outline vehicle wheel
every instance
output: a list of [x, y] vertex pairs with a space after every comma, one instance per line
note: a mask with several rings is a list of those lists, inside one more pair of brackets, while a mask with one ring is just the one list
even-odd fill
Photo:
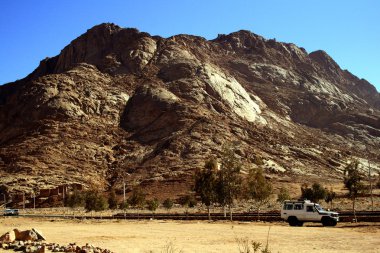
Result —
[[304, 223], [305, 222], [299, 221], [297, 222], [297, 226], [302, 227]]
[[328, 217], [323, 217], [321, 221], [323, 226], [335, 226], [337, 223], [337, 221]]
[[290, 226], [297, 226], [299, 222], [297, 218], [293, 216], [288, 218], [288, 222]]

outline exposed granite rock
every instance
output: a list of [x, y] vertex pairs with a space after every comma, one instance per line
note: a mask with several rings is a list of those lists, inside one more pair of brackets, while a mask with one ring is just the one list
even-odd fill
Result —
[[186, 192], [190, 186], [194, 169], [203, 165], [207, 156], [220, 154], [223, 143], [232, 142], [236, 144], [237, 153], [245, 168], [257, 166], [258, 156], [263, 161], [266, 172], [272, 174], [273, 181], [289, 178], [296, 182], [306, 176], [315, 180], [340, 180], [343, 167], [353, 155], [365, 164], [367, 157], [375, 170], [380, 170], [380, 95], [372, 85], [344, 70], [324, 51], [308, 52], [292, 43], [280, 43], [273, 39], [267, 39], [247, 31], [240, 31], [227, 35], [219, 35], [214, 41], [188, 35], [179, 35], [168, 38], [153, 36], [135, 29], [125, 29], [112, 24], [103, 24], [92, 28], [65, 47], [58, 56], [41, 61], [40, 66], [26, 78], [0, 87], [0, 183], [7, 192], [17, 191], [26, 192], [49, 185], [54, 186], [75, 182], [103, 189], [122, 188], [123, 176], [129, 190], [136, 184], [142, 184], [147, 193], [170, 197]]

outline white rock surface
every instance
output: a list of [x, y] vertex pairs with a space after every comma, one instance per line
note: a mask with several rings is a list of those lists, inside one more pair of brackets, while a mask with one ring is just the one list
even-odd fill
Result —
[[263, 124], [267, 124], [266, 120], [260, 115], [262, 111], [261, 110], [259, 104], [253, 101], [247, 92], [235, 78], [228, 76], [216, 67], [206, 63], [203, 67], [203, 71], [208, 81], [207, 83], [223, 102], [225, 102], [236, 114], [250, 122], [255, 122]]

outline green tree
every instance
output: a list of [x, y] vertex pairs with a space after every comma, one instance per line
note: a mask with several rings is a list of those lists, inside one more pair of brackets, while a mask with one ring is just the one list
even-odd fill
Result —
[[165, 199], [163, 203], [163, 207], [169, 211], [173, 206], [174, 205], [173, 201], [169, 198], [168, 198], [166, 199]]
[[356, 199], [359, 195], [365, 191], [365, 187], [362, 181], [364, 177], [363, 176], [359, 169], [360, 163], [356, 160], [346, 166], [344, 173], [344, 178], [343, 180], [344, 184], [348, 191], [348, 197], [351, 198], [352, 202], [352, 206], [355, 220], [356, 222], [356, 214], [355, 205]]
[[190, 208], [194, 207], [197, 203], [196, 199], [191, 195], [186, 195], [182, 197], [179, 200], [179, 204], [186, 208]]
[[125, 210], [129, 208], [129, 204], [127, 200], [126, 202], [122, 202], [120, 205], [120, 209], [121, 209]]
[[256, 203], [257, 213], [259, 217], [259, 211], [262, 206], [267, 203], [268, 203], [273, 190], [271, 183], [267, 180], [263, 174], [263, 170], [260, 168], [256, 169], [252, 169], [250, 170], [246, 179], [246, 194], [248, 198], [253, 200]]
[[241, 167], [241, 163], [235, 155], [235, 151], [230, 144], [223, 146], [220, 169], [217, 174], [216, 188], [217, 198], [219, 203], [223, 206], [224, 210], [227, 205], [229, 207], [230, 217], [231, 222], [232, 220], [232, 208], [235, 198], [236, 200], [241, 191], [241, 184], [242, 180], [240, 174]]
[[152, 200], [148, 200], [147, 202], [147, 206], [148, 210], [152, 211], [153, 214], [159, 206], [160, 203], [158, 199], [156, 198]]
[[284, 187], [281, 187], [278, 191], [277, 198], [277, 202], [282, 203], [286, 200], [290, 200], [291, 199], [288, 189]]
[[118, 207], [118, 203], [115, 191], [113, 190], [111, 190], [110, 194], [109, 192], [108, 200], [108, 204], [110, 209], [117, 209]]
[[336, 192], [333, 191], [332, 188], [331, 189], [326, 191], [325, 200], [326, 203], [330, 203], [330, 209], [334, 208], [333, 207], [333, 201], [336, 197]]
[[141, 208], [144, 206], [145, 202], [146, 195], [145, 194], [141, 189], [136, 187], [132, 192], [131, 196], [128, 198], [128, 202], [131, 206]]
[[101, 211], [107, 209], [108, 207], [107, 199], [98, 191], [96, 190], [90, 190], [86, 192], [85, 197], [85, 209], [88, 211]]
[[80, 207], [84, 207], [85, 205], [85, 193], [81, 192], [77, 190], [75, 190], [71, 193], [66, 195], [64, 202], [66, 207], [67, 206], [73, 208]]
[[316, 203], [325, 198], [326, 194], [326, 190], [321, 184], [317, 183], [313, 183], [312, 187], [310, 189], [305, 183], [302, 187], [301, 185], [301, 198], [311, 200], [309, 201], [316, 202]]
[[216, 185], [217, 179], [216, 175], [217, 169], [217, 161], [214, 159], [207, 160], [203, 169], [198, 169], [195, 174], [195, 185], [194, 189], [197, 195], [200, 196], [202, 202], [206, 205], [208, 212], [208, 219], [211, 220], [210, 207], [216, 200]]

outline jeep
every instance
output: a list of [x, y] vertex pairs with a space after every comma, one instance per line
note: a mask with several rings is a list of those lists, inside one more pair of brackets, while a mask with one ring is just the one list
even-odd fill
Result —
[[289, 223], [290, 226], [303, 226], [303, 222], [321, 222], [323, 226], [335, 226], [339, 220], [339, 216], [337, 212], [333, 212], [324, 210], [319, 204], [310, 202], [309, 200], [296, 201], [286, 200], [283, 204], [281, 210], [281, 218]]
[[19, 210], [17, 209], [5, 209], [3, 212], [3, 216], [18, 216], [19, 214]]

